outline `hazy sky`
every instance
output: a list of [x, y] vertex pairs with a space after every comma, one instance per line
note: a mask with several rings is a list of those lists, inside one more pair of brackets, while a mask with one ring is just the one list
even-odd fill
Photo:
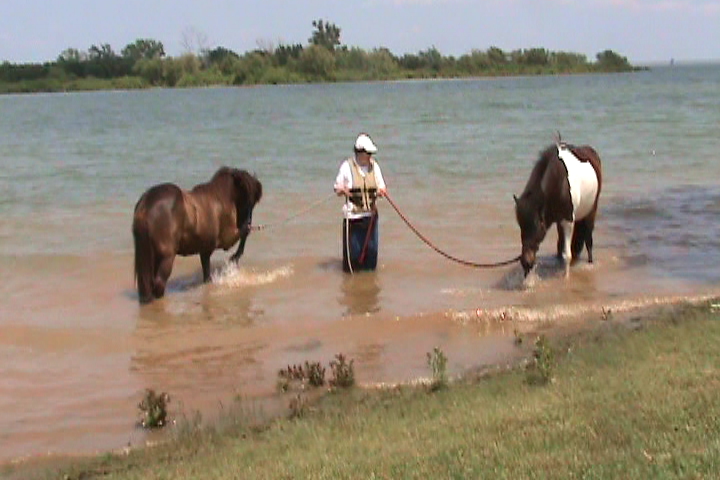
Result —
[[720, 60], [720, 0], [231, 0], [0, 0], [0, 61], [19, 63], [55, 60], [63, 50], [70, 47], [85, 51], [92, 45], [108, 43], [118, 53], [137, 38], [150, 38], [163, 42], [167, 55], [176, 56], [200, 42], [207, 47], [223, 46], [241, 54], [259, 47], [307, 42], [313, 29], [312, 20], [323, 18], [341, 27], [341, 43], [366, 49], [385, 47], [395, 54], [414, 53], [434, 46], [444, 55], [459, 55], [494, 46], [507, 50], [536, 47], [582, 53], [593, 61], [597, 52], [610, 48], [635, 63], [699, 60]]

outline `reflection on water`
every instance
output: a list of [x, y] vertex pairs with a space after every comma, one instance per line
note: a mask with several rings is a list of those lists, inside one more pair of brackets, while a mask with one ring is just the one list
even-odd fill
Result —
[[250, 327], [263, 316], [264, 310], [260, 307], [255, 305], [253, 288], [226, 288], [214, 285], [208, 284], [186, 292], [176, 292], [172, 295], [155, 301], [138, 309], [137, 332], [153, 332], [198, 326], [204, 328], [231, 327]]
[[345, 309], [343, 315], [347, 316], [373, 314], [380, 311], [380, 305], [379, 296], [381, 290], [378, 271], [363, 271], [350, 275], [343, 275], [340, 288], [341, 294], [339, 298], [339, 303]]

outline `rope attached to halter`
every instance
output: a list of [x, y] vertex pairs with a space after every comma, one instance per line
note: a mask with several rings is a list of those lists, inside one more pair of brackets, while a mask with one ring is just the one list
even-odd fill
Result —
[[269, 224], [251, 225], [250, 229], [253, 231], [258, 231], [276, 227], [284, 224], [312, 210], [318, 206], [336, 196], [335, 192], [326, 197], [321, 199], [305, 208], [293, 214], [281, 221]]
[[451, 255], [442, 250], [436, 246], [418, 231], [403, 214], [394, 202], [386, 192], [385, 197], [404, 222], [422, 241], [438, 253], [448, 259], [463, 265], [478, 268], [494, 268], [512, 264], [520, 260], [520, 255], [510, 260], [493, 263], [480, 263], [464, 260]]
[[362, 250], [358, 260], [359, 264], [363, 264], [366, 256], [367, 250], [369, 243], [373, 230], [375, 221], [378, 214], [376, 209], [374, 209], [370, 219], [369, 224], [365, 238]]

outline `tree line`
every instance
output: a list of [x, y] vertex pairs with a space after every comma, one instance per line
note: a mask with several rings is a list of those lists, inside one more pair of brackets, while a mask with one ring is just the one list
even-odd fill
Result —
[[93, 45], [85, 52], [71, 47], [63, 51], [54, 62], [16, 64], [5, 62], [0, 65], [0, 92], [19, 92], [158, 87], [188, 87], [218, 85], [240, 85], [356, 81], [512, 75], [526, 75], [631, 71], [635, 69], [626, 58], [611, 50], [600, 51], [592, 63], [584, 54], [563, 51], [555, 52], [542, 48], [519, 49], [508, 52], [494, 46], [484, 50], [475, 49], [458, 57], [444, 55], [433, 46], [426, 50], [397, 56], [384, 47], [366, 50], [341, 44], [341, 28], [321, 19], [312, 22], [313, 29], [307, 44], [269, 44], [241, 55], [225, 47], [203, 48], [174, 57], [167, 56], [162, 42], [151, 39], [138, 39], [127, 45], [118, 53], [109, 44]]

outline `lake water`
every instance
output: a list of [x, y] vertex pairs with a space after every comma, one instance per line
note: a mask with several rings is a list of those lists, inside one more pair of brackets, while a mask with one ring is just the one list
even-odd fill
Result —
[[[304, 360], [328, 362], [340, 351], [353, 358], [360, 383], [409, 381], [429, 374], [424, 353], [439, 345], [448, 355], [451, 374], [512, 356], [514, 331], [568, 315], [594, 315], [599, 307], [616, 309], [718, 293], [720, 282], [720, 185], [719, 181], [720, 65], [697, 65], [625, 74], [288, 86], [1, 96], [0, 104], [0, 460], [51, 453], [87, 453], [142, 443], [146, 435], [135, 427], [137, 405], [146, 387], [172, 394], [171, 413], [200, 411], [210, 417], [236, 395], [258, 402], [273, 398], [278, 369]], [[380, 266], [376, 272], [348, 276], [341, 271], [341, 200], [330, 196], [335, 175], [360, 130], [369, 132], [379, 147], [378, 157], [393, 200], [420, 231], [446, 252], [470, 261], [491, 262], [515, 257], [521, 248], [512, 195], [521, 193], [539, 151], [551, 143], [556, 129], [568, 143], [594, 145], [603, 160], [604, 182], [595, 234], [595, 265], [580, 261], [565, 280], [553, 258], [556, 236], [553, 228], [540, 250], [541, 262], [530, 284], [523, 284], [520, 265], [483, 271], [447, 261], [416, 238], [386, 201], [380, 201]], [[263, 183], [265, 196], [254, 212], [254, 222], [271, 226], [251, 235], [239, 268], [225, 266], [226, 252], [213, 255], [213, 283], [201, 285], [198, 257], [177, 259], [167, 297], [140, 309], [133, 284], [132, 210], [144, 189], [168, 180], [186, 188], [207, 180], [218, 167], [225, 164], [254, 171]], [[284, 220], [314, 204], [318, 205], [289, 222]]]

